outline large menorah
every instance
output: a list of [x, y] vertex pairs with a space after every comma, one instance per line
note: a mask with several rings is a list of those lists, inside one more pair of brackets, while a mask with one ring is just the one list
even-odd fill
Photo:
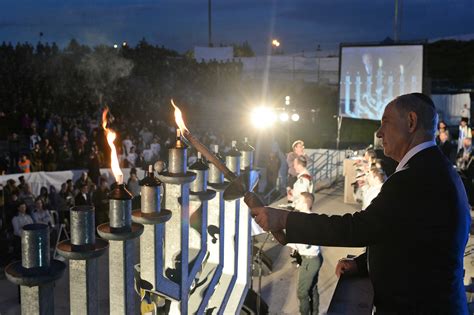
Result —
[[[95, 236], [93, 207], [76, 207], [71, 209], [71, 240], [64, 241], [57, 245], [58, 252], [69, 260], [70, 280], [70, 314], [100, 314], [97, 291], [101, 289], [98, 279], [97, 258], [109, 249], [109, 301], [111, 314], [136, 314], [139, 308], [142, 313], [197, 314], [239, 314], [250, 284], [251, 241], [249, 210], [239, 199], [224, 201], [223, 192], [228, 185], [219, 169], [211, 164], [204, 163], [200, 155], [194, 164], [187, 167], [187, 146], [178, 138], [175, 144], [169, 151], [169, 168], [155, 175], [151, 167], [141, 181], [141, 208], [131, 211], [131, 196], [124, 185], [119, 185], [111, 192], [109, 206], [109, 222], [101, 225], [96, 229], [101, 239]], [[22, 300], [22, 314], [52, 314], [54, 310], [52, 283], [61, 276], [65, 266], [61, 262], [49, 260], [48, 226], [25, 226], [22, 236], [22, 262], [14, 263], [5, 269], [9, 279], [21, 286]], [[252, 168], [253, 148], [247, 145], [240, 146], [240, 151], [234, 146], [225, 159], [228, 168], [237, 175], [241, 170], [249, 188], [257, 180], [259, 174]], [[133, 254], [134, 246], [138, 237], [140, 245], [140, 261]], [[216, 145], [212, 151], [219, 151]]]

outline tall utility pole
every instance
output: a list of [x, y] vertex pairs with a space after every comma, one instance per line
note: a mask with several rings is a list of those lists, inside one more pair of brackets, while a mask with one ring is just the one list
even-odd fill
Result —
[[400, 33], [401, 23], [398, 21], [401, 20], [401, 13], [402, 0], [395, 0], [394, 22], [394, 41], [397, 42], [399, 41], [399, 31]]
[[212, 31], [211, 8], [211, 0], [208, 0], [208, 43], [209, 47], [212, 47]]

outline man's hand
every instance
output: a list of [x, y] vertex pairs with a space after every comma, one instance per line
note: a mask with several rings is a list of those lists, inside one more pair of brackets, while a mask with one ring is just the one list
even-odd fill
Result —
[[251, 214], [253, 218], [254, 218], [256, 222], [263, 230], [268, 231], [278, 231], [282, 230], [286, 228], [286, 223], [287, 217], [289, 212], [288, 211], [276, 209], [268, 207], [256, 207], [251, 209]]
[[349, 275], [357, 273], [358, 269], [357, 265], [355, 261], [350, 259], [340, 259], [337, 264], [335, 274], [336, 272], [337, 277], [340, 277], [342, 274]]

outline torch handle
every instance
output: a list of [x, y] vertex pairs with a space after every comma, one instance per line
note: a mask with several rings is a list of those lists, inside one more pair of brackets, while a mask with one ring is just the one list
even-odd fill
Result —
[[[265, 205], [261, 199], [255, 193], [251, 192], [246, 192], [244, 196], [244, 201], [247, 205], [250, 208], [261, 207], [265, 207]], [[280, 230], [276, 231], [271, 231], [271, 232], [274, 237], [280, 244], [285, 245], [288, 243], [286, 238], [286, 234], [283, 230]]]
[[237, 177], [232, 171], [228, 169], [224, 163], [220, 160], [204, 145], [187, 130], [184, 130], [184, 136], [195, 148], [199, 152], [210, 162], [218, 168], [223, 174], [226, 179], [230, 181], [234, 181]]

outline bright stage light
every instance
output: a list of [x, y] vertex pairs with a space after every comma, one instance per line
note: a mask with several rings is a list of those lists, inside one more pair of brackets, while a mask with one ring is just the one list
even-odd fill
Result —
[[299, 114], [295, 113], [294, 112], [291, 116], [292, 121], [296, 122], [299, 121], [300, 117]]
[[279, 47], [280, 46], [280, 42], [276, 39], [273, 39], [272, 41], [272, 45], [276, 47]]
[[119, 47], [117, 46], [119, 45], [115, 44], [112, 46], [116, 49]]
[[277, 117], [273, 110], [267, 107], [262, 106], [254, 109], [251, 114], [251, 120], [253, 125], [257, 128], [263, 129], [264, 128], [271, 126], [277, 119]]
[[289, 120], [289, 116], [288, 113], [284, 112], [280, 114], [279, 117], [282, 122], [285, 122]]

